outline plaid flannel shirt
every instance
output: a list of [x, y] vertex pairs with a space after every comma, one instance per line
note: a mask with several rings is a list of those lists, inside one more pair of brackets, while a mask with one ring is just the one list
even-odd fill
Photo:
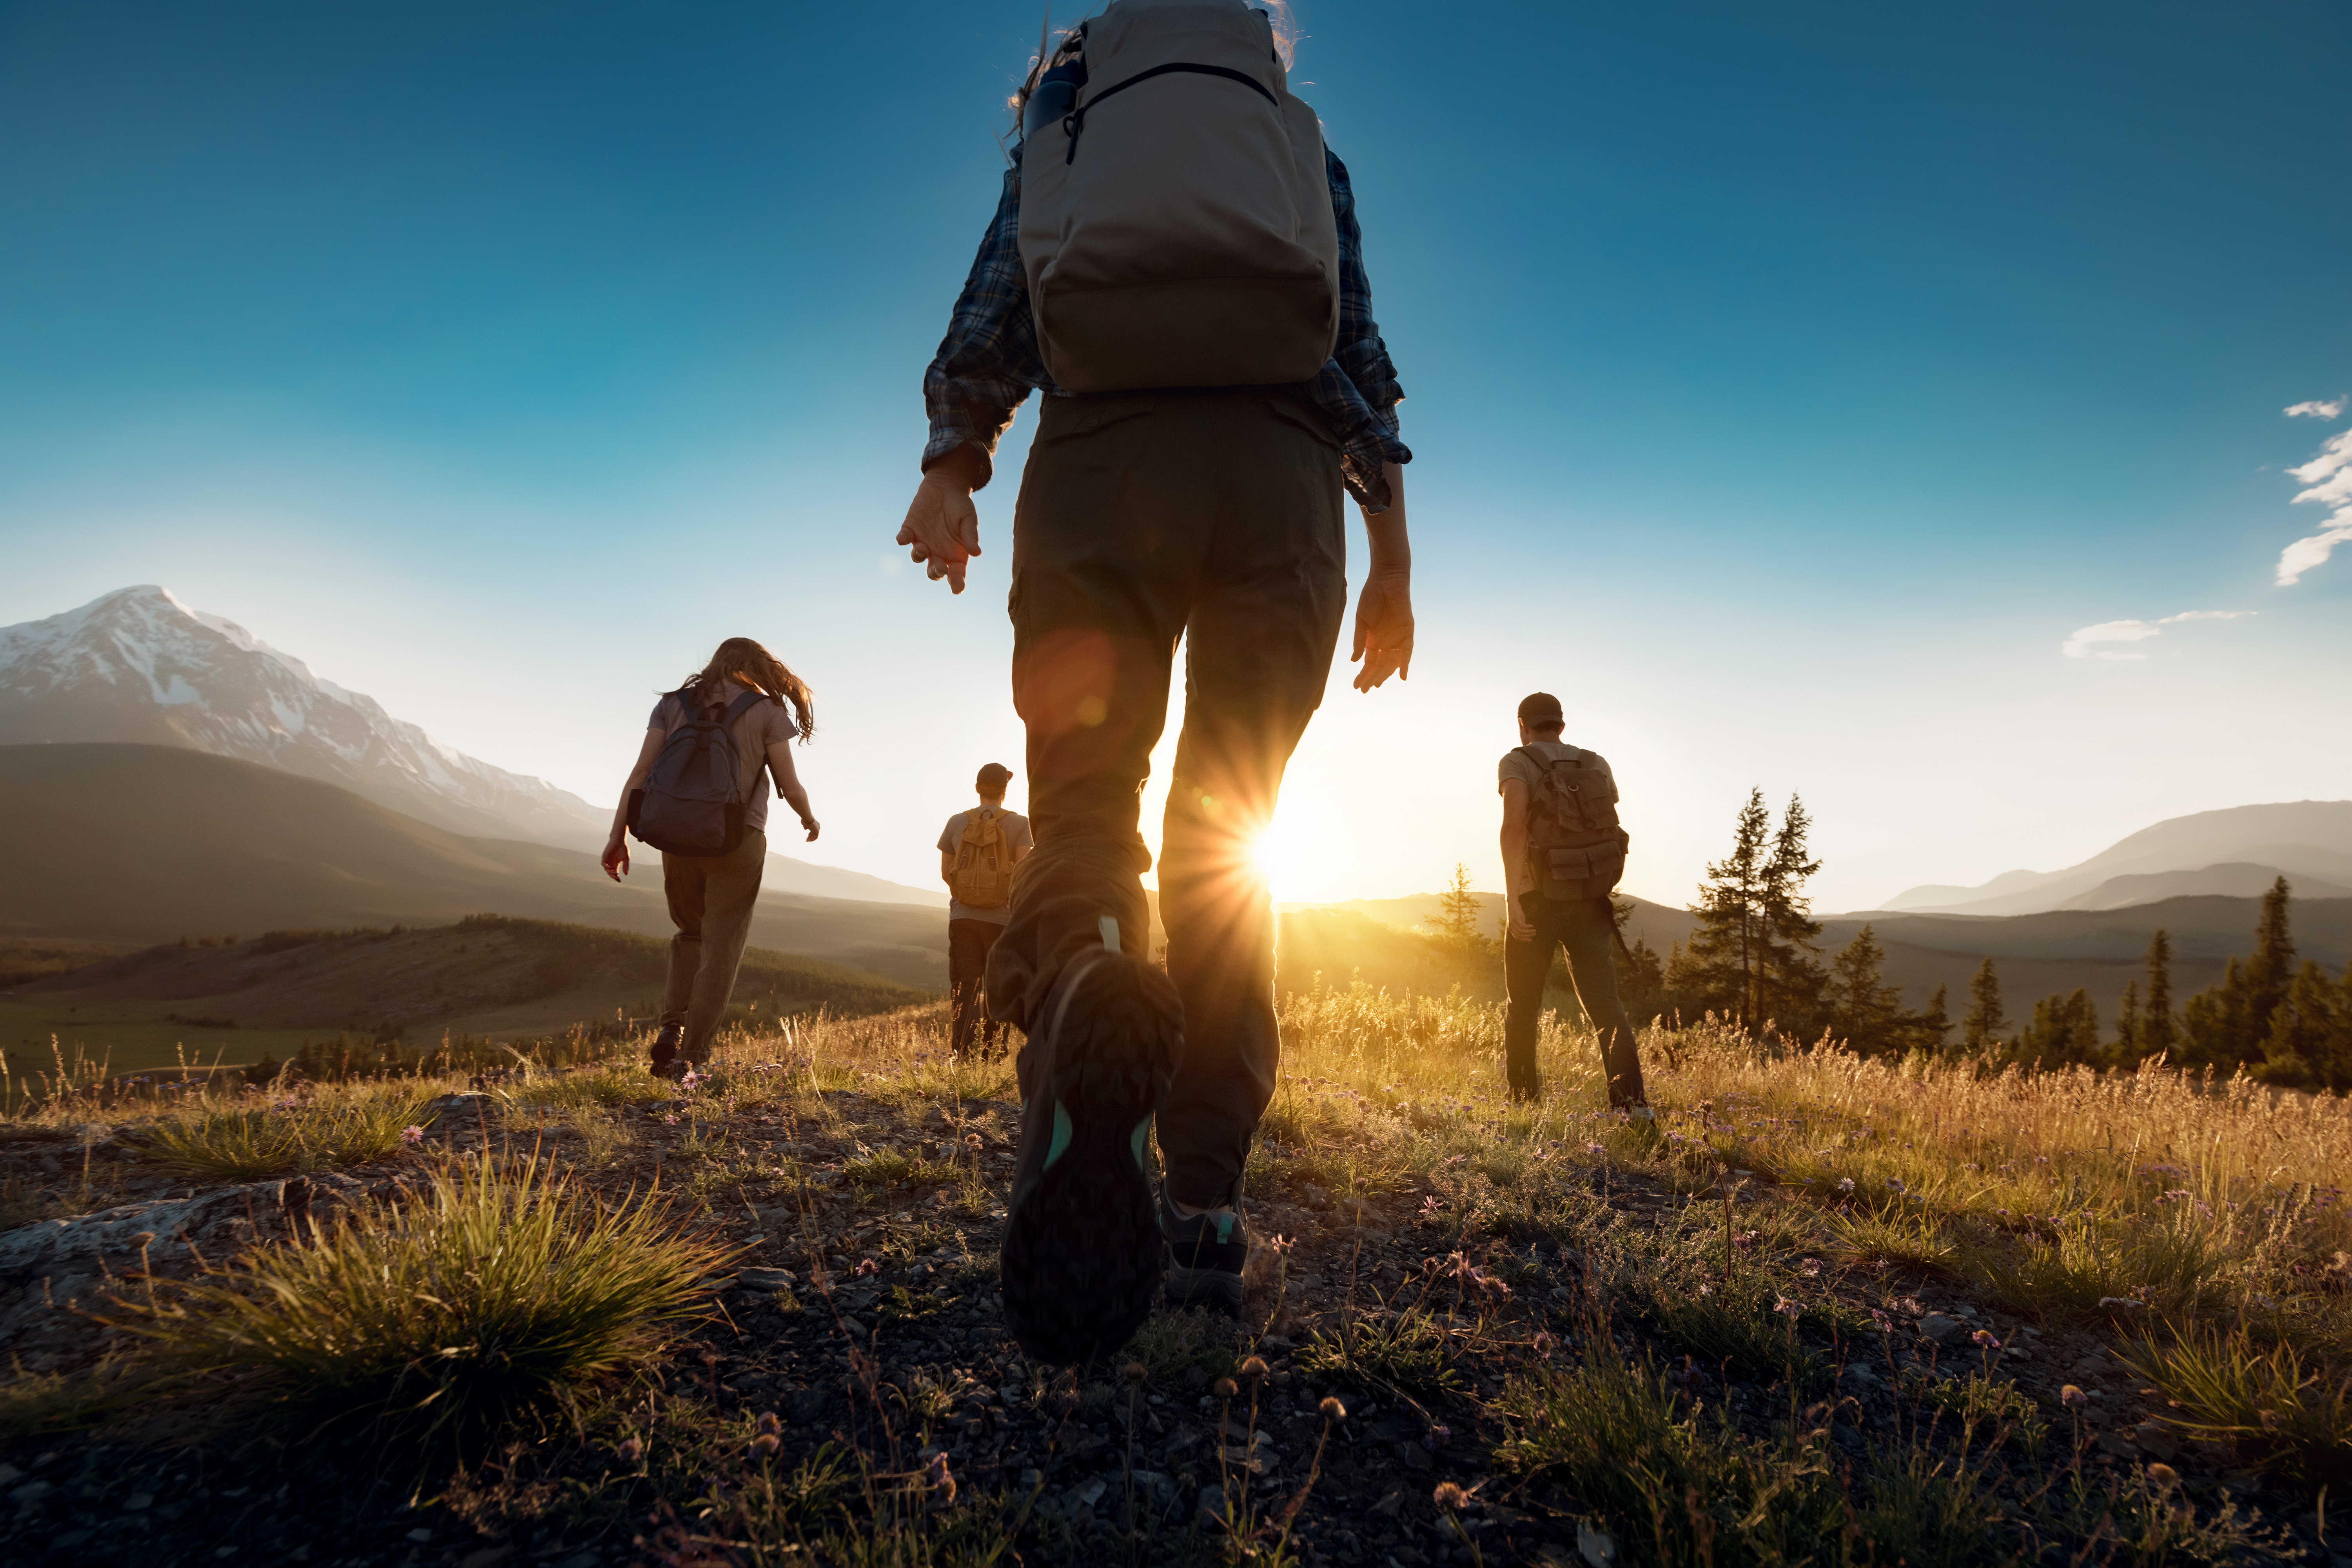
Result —
[[[1018, 241], [1020, 189], [1019, 152], [1016, 147], [997, 208], [953, 311], [949, 330], [923, 380], [930, 431], [922, 459], [925, 470], [959, 449], [969, 448], [980, 485], [992, 477], [994, 447], [1031, 389], [1062, 396], [1042, 363]], [[1396, 405], [1404, 395], [1370, 310], [1370, 294], [1348, 172], [1327, 147], [1326, 165], [1338, 233], [1339, 327], [1333, 355], [1307, 386], [1341, 447], [1346, 487], [1370, 512], [1386, 510], [1390, 499], [1383, 464], [1410, 462], [1412, 454], [1400, 438]]]

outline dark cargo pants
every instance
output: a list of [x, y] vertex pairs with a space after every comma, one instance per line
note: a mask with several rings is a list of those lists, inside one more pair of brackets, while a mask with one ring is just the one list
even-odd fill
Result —
[[1250, 1142], [1273, 1090], [1278, 1054], [1272, 990], [1275, 928], [1268, 889], [1252, 851], [1273, 815], [1284, 769], [1324, 690], [1346, 598], [1343, 491], [1337, 443], [1296, 391], [1259, 388], [1045, 397], [1016, 509], [1010, 611], [1014, 629], [1013, 696], [1026, 728], [1029, 803], [1037, 847], [1015, 869], [1010, 922], [989, 961], [988, 990], [995, 1016], [1026, 1028], [1067, 958], [1100, 942], [1100, 920], [1114, 917], [1124, 951], [1144, 956], [1150, 923], [1139, 876], [1151, 863], [1139, 830], [1139, 797], [1165, 721], [1174, 648], [1184, 638], [1186, 709], [1172, 773], [1160, 867], [1160, 917], [1168, 934], [1167, 968], [1186, 1011], [1185, 1050], [1157, 1126], [1174, 1198], [1204, 1208], [1236, 1201]]
[[949, 923], [949, 974], [950, 984], [950, 1048], [959, 1058], [972, 1052], [976, 1044], [982, 1055], [994, 1056], [1003, 1049], [1003, 1027], [983, 1013], [984, 977], [990, 952], [1004, 927], [996, 921], [973, 919], [951, 919]]
[[685, 1033], [680, 1057], [694, 1064], [706, 1064], [730, 1002], [760, 889], [767, 851], [764, 833], [747, 829], [733, 852], [717, 856], [662, 855], [665, 896], [677, 932], [671, 942], [662, 1022], [683, 1024]]
[[1533, 941], [1506, 940], [1505, 963], [1508, 1002], [1505, 1027], [1507, 1080], [1513, 1097], [1532, 1097], [1541, 1092], [1536, 1053], [1542, 998], [1555, 948], [1565, 951], [1570, 979], [1585, 1015], [1599, 1037], [1612, 1108], [1627, 1108], [1646, 1102], [1633, 1028], [1619, 995], [1614, 970], [1614, 920], [1609, 898], [1552, 900], [1529, 892], [1519, 897], [1523, 918], [1535, 929]]

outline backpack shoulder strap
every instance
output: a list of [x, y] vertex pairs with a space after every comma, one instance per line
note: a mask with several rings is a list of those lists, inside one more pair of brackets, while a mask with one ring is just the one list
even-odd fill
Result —
[[725, 721], [730, 725], [760, 703], [771, 700], [767, 694], [756, 691], [746, 691], [727, 706]]

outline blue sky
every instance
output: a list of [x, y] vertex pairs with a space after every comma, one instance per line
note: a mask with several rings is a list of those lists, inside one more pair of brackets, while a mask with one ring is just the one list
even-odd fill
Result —
[[[1496, 885], [1492, 772], [1517, 696], [1541, 686], [1567, 700], [1573, 734], [1617, 763], [1637, 844], [1629, 888], [1679, 901], [1752, 783], [1815, 811], [1824, 908], [1865, 908], [1905, 886], [2068, 863], [2158, 817], [2238, 803], [2347, 794], [2352, 549], [2279, 586], [2279, 552], [2326, 521], [2291, 475], [2352, 420], [2281, 413], [2352, 390], [2352, 222], [2341, 87], [2352, 18], [2340, 5], [1598, 6], [1314, 2], [1294, 78], [1356, 177], [1378, 313], [1406, 386], [1421, 651], [1412, 683], [1362, 698], [1336, 682], [1297, 762], [1270, 856], [1283, 897], [1380, 896], [1433, 887], [1457, 858]], [[0, 2], [0, 624], [54, 613], [126, 583], [163, 581], [476, 755], [608, 797], [650, 702], [725, 634], [761, 636], [818, 685], [825, 731], [803, 764], [827, 832], [817, 858], [922, 881], [936, 826], [979, 760], [1022, 761], [1005, 681], [1004, 548], [1028, 414], [1009, 436], [972, 591], [951, 602], [889, 549], [923, 434], [919, 380], [995, 196], [1005, 96], [1036, 39], [1038, 11], [1006, 5], [145, 4]], [[2172, 625], [2060, 651], [2079, 629], [2229, 611]]]

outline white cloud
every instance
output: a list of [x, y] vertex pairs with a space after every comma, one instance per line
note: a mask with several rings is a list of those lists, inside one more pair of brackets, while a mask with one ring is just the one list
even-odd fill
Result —
[[2283, 411], [2285, 416], [2291, 417], [2304, 416], [2332, 420], [2339, 416], [2347, 405], [2347, 398], [2340, 396], [2331, 400], [2309, 400], [2287, 406]]
[[2154, 620], [2125, 619], [2101, 623], [2075, 630], [2062, 646], [2062, 653], [2070, 658], [2113, 661], [2137, 660], [2146, 657], [2143, 653], [2113, 651], [2096, 645], [2136, 643], [2158, 637], [2164, 626], [2189, 621], [2234, 619], [2253, 612], [2194, 610]]
[[2292, 542], [2283, 550], [2276, 569], [2276, 585], [2293, 585], [2305, 574], [2327, 561], [2337, 544], [2352, 539], [2352, 429], [2330, 437], [2312, 461], [2285, 471], [2308, 487], [2294, 497], [2294, 503], [2312, 502], [2332, 509], [2330, 517], [2318, 531]]

